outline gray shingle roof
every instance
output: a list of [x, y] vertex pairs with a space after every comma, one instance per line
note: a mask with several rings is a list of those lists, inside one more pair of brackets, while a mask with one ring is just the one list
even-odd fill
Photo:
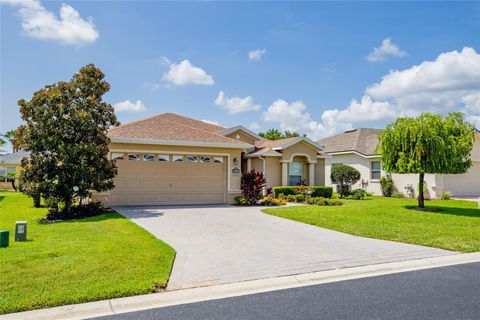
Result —
[[318, 140], [317, 143], [324, 146], [326, 153], [342, 152], [351, 151], [355, 151], [364, 155], [373, 155], [378, 154], [375, 152], [378, 142], [378, 136], [381, 130], [380, 129], [366, 128], [357, 128], [359, 129], [350, 130], [340, 134], [326, 138]]
[[20, 151], [8, 154], [2, 155], [0, 155], [0, 164], [20, 164], [23, 157], [27, 157], [30, 153], [28, 151], [24, 151], [22, 150]]

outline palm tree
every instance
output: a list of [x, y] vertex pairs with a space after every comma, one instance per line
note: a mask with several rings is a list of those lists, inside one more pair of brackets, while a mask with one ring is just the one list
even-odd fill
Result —
[[283, 136], [281, 132], [279, 130], [275, 129], [270, 129], [265, 132], [266, 133], [261, 132], [258, 134], [262, 137], [269, 140], [278, 140], [283, 138]]
[[298, 132], [288, 130], [284, 131], [283, 138], [288, 138], [297, 137], [301, 136], [297, 133]]

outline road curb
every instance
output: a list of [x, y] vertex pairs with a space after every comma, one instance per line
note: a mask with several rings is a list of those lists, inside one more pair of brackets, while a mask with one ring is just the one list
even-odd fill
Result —
[[457, 254], [445, 256], [363, 266], [278, 277], [211, 286], [169, 291], [158, 293], [99, 301], [30, 311], [4, 315], [0, 316], [0, 320], [11, 320], [15, 319], [32, 320], [54, 320], [65, 319], [72, 320], [103, 316], [188, 303], [224, 298], [304, 286], [348, 280], [426, 269], [469, 263], [480, 262], [480, 252], [465, 254]]

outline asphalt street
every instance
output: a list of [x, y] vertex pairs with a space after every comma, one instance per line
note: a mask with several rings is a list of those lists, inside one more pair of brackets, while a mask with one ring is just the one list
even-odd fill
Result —
[[433, 319], [437, 320], [448, 319], [480, 319], [480, 263], [468, 264], [409, 272], [303, 287], [208, 301], [153, 309], [98, 318], [104, 320], [144, 320], [160, 319], [164, 320], [205, 319], [372, 319]]

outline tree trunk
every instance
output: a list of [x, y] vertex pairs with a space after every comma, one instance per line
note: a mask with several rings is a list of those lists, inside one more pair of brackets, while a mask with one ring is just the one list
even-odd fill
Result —
[[13, 191], [17, 191], [17, 189], [15, 185], [15, 180], [11, 180], [12, 188], [15, 190]]
[[32, 198], [33, 198], [33, 205], [35, 208], [39, 208], [41, 205], [41, 198], [40, 194], [34, 194]]
[[420, 173], [419, 176], [419, 186], [418, 203], [418, 207], [420, 208], [424, 208], [424, 173]]

